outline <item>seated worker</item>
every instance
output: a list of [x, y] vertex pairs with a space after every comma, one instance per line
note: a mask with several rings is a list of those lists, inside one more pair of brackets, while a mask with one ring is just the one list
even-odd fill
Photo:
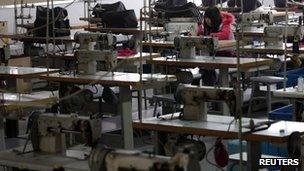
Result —
[[[248, 12], [252, 11], [256, 9], [262, 5], [260, 1], [258, 0], [243, 0], [243, 12]], [[236, 7], [241, 7], [241, 0], [222, 0], [222, 4], [223, 3], [228, 1], [227, 5], [229, 6], [227, 7], [233, 7], [238, 6]], [[214, 6], [218, 4], [220, 4], [220, 0], [202, 0], [202, 2], [203, 6], [207, 6], [210, 7]]]
[[[217, 7], [209, 7], [205, 12], [202, 23], [197, 23], [199, 24], [198, 29], [198, 35], [209, 36], [217, 37], [220, 40], [234, 40], [234, 34], [232, 29], [232, 25], [235, 21], [235, 19], [233, 15], [229, 13], [225, 12], [221, 12]], [[202, 78], [204, 85], [209, 86], [210, 86], [214, 85], [217, 81], [216, 73], [215, 70], [200, 70], [201, 74], [202, 74]], [[230, 51], [222, 51], [218, 52], [217, 52], [216, 56], [233, 56], [234, 52]]]
[[199, 24], [198, 31], [198, 35], [208, 36], [212, 36], [216, 37], [220, 40], [234, 40], [234, 36], [232, 28], [232, 24], [236, 21], [233, 15], [227, 12], [222, 12], [216, 7], [210, 7], [205, 11], [203, 19], [203, 23], [197, 23]]

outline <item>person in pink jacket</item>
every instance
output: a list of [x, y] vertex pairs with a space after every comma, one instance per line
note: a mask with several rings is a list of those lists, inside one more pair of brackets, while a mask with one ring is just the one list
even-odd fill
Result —
[[[220, 12], [220, 10], [216, 7], [209, 7], [205, 12], [203, 22], [197, 24], [199, 24], [199, 25], [197, 33], [198, 35], [207, 36], [211, 36], [216, 37], [220, 40], [234, 40], [234, 34], [232, 29], [232, 25], [235, 21], [235, 19], [233, 15], [229, 13], [225, 12]], [[218, 79], [215, 70], [212, 70], [200, 69], [200, 72], [202, 76], [202, 80], [204, 85], [209, 86], [213, 86], [213, 85], [218, 83]], [[219, 56], [234, 56], [234, 52], [232, 51], [219, 51], [214, 55]]]
[[204, 17], [204, 21], [199, 23], [198, 32], [197, 30], [198, 35], [211, 36], [217, 37], [220, 40], [234, 40], [234, 36], [232, 28], [232, 24], [236, 21], [233, 15], [229, 13], [225, 12], [221, 12], [217, 7], [209, 7], [205, 12]]

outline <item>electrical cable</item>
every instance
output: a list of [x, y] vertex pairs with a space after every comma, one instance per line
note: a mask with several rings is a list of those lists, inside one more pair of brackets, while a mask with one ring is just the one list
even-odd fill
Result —
[[230, 128], [233, 123], [236, 119], [234, 117], [230, 123], [229, 121], [229, 125], [227, 131], [228, 133], [230, 130]]

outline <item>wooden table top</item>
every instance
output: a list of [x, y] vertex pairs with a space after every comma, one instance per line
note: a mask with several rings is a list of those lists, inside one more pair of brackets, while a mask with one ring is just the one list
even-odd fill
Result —
[[152, 40], [151, 43], [148, 41], [142, 41], [143, 46], [150, 46], [155, 47], [170, 48], [174, 48], [174, 42], [172, 41], [167, 41], [159, 40], [161, 41]]
[[286, 88], [285, 92], [284, 89], [281, 89], [273, 91], [274, 96], [279, 97], [293, 98], [296, 99], [304, 99], [304, 92], [299, 92], [296, 87], [290, 87]]
[[[240, 13], [241, 12], [241, 8], [237, 7], [224, 7], [219, 9], [221, 9], [221, 11], [224, 11], [232, 13]], [[199, 8], [199, 9], [203, 11], [205, 11], [209, 8], [202, 5], [201, 5], [197, 7]]]
[[[38, 37], [30, 35], [24, 35], [8, 34], [0, 34], [0, 38], [9, 38], [13, 40], [24, 41], [36, 43], [46, 43], [46, 37]], [[66, 43], [70, 43], [75, 42], [73, 38], [69, 36], [64, 36], [66, 37], [55, 37], [55, 43], [57, 44]], [[50, 37], [49, 42], [49, 43], [53, 43], [53, 37]]]
[[[243, 52], [252, 53], [269, 54], [284, 54], [285, 50], [285, 46], [283, 43], [282, 47], [273, 48], [265, 47], [265, 45], [255, 46], [251, 45], [247, 45], [243, 47], [240, 47], [240, 50]], [[292, 44], [288, 43], [287, 46], [287, 53], [292, 53]], [[304, 47], [300, 47], [300, 53], [304, 53]]]
[[[55, 91], [54, 94], [52, 92], [48, 91], [41, 91], [37, 92], [34, 92], [30, 94], [26, 94], [8, 93], [3, 93], [3, 95], [4, 99], [2, 99], [2, 95], [0, 95], [0, 99], [5, 100], [3, 104], [0, 104], [0, 108], [3, 108], [6, 113], [5, 118], [17, 119], [17, 118], [22, 116], [23, 112], [20, 112], [20, 109], [33, 108], [48, 108], [57, 103], [58, 97], [59, 99], [58, 91]], [[18, 111], [18, 116], [16, 117], [15, 113], [12, 113], [12, 111]]]
[[[240, 30], [239, 34], [240, 34], [241, 37], [242, 35], [242, 34], [246, 37], [263, 37], [265, 35], [264, 32], [264, 27], [248, 27], [244, 28], [244, 30]], [[235, 30], [234, 33], [236, 34]]]
[[[147, 30], [140, 30], [140, 28], [106, 28], [96, 27], [93, 27], [89, 28], [85, 28], [86, 31], [97, 32], [108, 32], [117, 33], [132, 34], [136, 34], [149, 33], [149, 32], [148, 28]], [[152, 27], [151, 29], [151, 33], [153, 33], [153, 34], [162, 32], [164, 30], [163, 27]]]
[[[131, 63], [134, 62], [139, 61], [140, 59], [140, 55], [138, 52], [137, 54], [128, 56], [117, 56], [117, 59], [120, 60], [127, 60], [125, 61]], [[142, 55], [143, 60], [145, 61], [151, 58], [154, 58], [161, 57], [161, 54], [159, 53], [152, 53], [150, 57], [150, 53], [143, 52]]]
[[[174, 48], [174, 42], [172, 41], [165, 41], [161, 40], [161, 41], [152, 40], [151, 43], [148, 41], [143, 41], [143, 46], [162, 47], [160, 48]], [[219, 43], [219, 50], [235, 49], [236, 43], [236, 41], [234, 40], [220, 40]]]
[[[133, 122], [133, 128], [140, 129], [155, 131], [160, 131], [174, 133], [187, 134], [191, 134], [205, 136], [209, 136], [220, 137], [230, 139], [238, 139], [238, 123], [233, 123], [230, 128], [230, 131], [228, 132], [229, 123], [234, 119], [230, 116], [207, 115], [207, 122], [192, 121], [188, 121], [177, 119], [170, 120], [171, 115], [167, 115], [164, 117], [169, 118], [164, 120], [157, 118], [151, 118], [145, 119], [141, 122], [137, 120]], [[250, 141], [268, 141], [276, 143], [283, 143], [287, 141], [289, 136], [292, 132], [297, 131], [304, 133], [304, 122], [279, 121], [272, 124], [268, 129], [248, 134], [244, 134], [243, 139]], [[244, 126], [249, 124], [249, 118], [243, 118], [242, 122]], [[265, 119], [254, 119], [256, 123], [266, 121]], [[242, 130], [243, 133], [250, 131], [248, 128], [244, 127]], [[280, 132], [280, 130], [284, 130], [284, 132]]]
[[22, 102], [27, 102], [42, 99], [53, 97], [58, 97], [58, 91], [54, 91], [53, 93], [50, 91], [39, 91], [37, 92], [33, 92], [29, 94], [7, 93], [3, 93], [3, 95], [4, 99], [2, 99], [2, 95], [0, 95], [0, 99], [1, 99], [5, 101], [6, 102], [17, 102], [21, 101]]
[[[214, 61], [213, 57], [207, 56], [197, 56], [197, 58], [195, 59], [178, 59], [174, 58], [170, 59], [166, 59], [166, 57], [163, 57], [155, 58], [151, 60], [147, 60], [147, 63], [157, 65], [175, 66], [180, 67], [196, 67], [210, 69], [216, 69], [233, 68], [237, 68], [237, 58], [235, 57], [215, 57]], [[273, 62], [272, 61], [271, 59], [267, 59], [259, 58], [260, 59], [252, 58], [241, 58], [240, 63], [240, 68], [243, 70], [254, 68], [261, 66], [269, 65]]]
[[[75, 54], [69, 53], [64, 54], [60, 53], [55, 53], [57, 54], [52, 54], [48, 57], [53, 58], [55, 58], [64, 60], [68, 60], [73, 61], [77, 60], [74, 55]], [[117, 56], [117, 59], [120, 60], [127, 60], [129, 62], [134, 62], [139, 60], [140, 58], [140, 54], [138, 53], [133, 55], [127, 56]], [[143, 52], [142, 55], [143, 59], [145, 60], [150, 58], [150, 53]], [[162, 56], [158, 53], [152, 53], [152, 58], [160, 57]]]
[[[73, 30], [88, 28], [88, 24], [86, 23], [75, 23], [77, 24], [72, 24], [70, 25], [70, 29]], [[34, 23], [25, 23], [27, 24], [20, 25], [18, 26], [26, 28], [27, 29], [33, 29], [34, 27]], [[98, 25], [94, 24], [90, 24], [90, 27], [95, 27]]]
[[[48, 72], [47, 69], [48, 68], [40, 68], [24, 67], [20, 67], [4, 66], [0, 66], [0, 77], [9, 78], [38, 78], [40, 74], [45, 74]], [[59, 72], [59, 69], [49, 69], [49, 73]]]
[[161, 83], [172, 82], [176, 81], [176, 77], [174, 75], [150, 74], [143, 74], [143, 84], [141, 84], [140, 79], [140, 75], [136, 73], [134, 73], [114, 72], [114, 74], [103, 71], [101, 71], [93, 75], [79, 75], [67, 74], [69, 75], [56, 73], [47, 75], [45, 74], [40, 76], [41, 79], [44, 79], [49, 81], [62, 82], [81, 84], [89, 84], [91, 83], [112, 86], [131, 86], [135, 88], [138, 88], [142, 86], [147, 86]]

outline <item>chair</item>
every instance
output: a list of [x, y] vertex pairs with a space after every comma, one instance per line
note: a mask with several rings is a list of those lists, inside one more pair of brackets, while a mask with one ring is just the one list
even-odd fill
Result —
[[[171, 104], [175, 107], [174, 108], [173, 112], [175, 112], [178, 107], [179, 104], [177, 103], [175, 99], [175, 94], [173, 93], [169, 93], [171, 94], [154, 95], [153, 98], [153, 99], [155, 103], [153, 114], [153, 118], [154, 117], [156, 116], [156, 112], [157, 108], [160, 104], [160, 102], [165, 103]], [[189, 71], [177, 71], [176, 74], [177, 81], [176, 82], [176, 88], [178, 84], [191, 84], [193, 80], [193, 74]]]
[[[249, 103], [248, 113], [249, 115], [252, 113], [252, 109], [253, 101], [256, 100], [266, 99], [267, 106], [267, 113], [268, 115], [271, 110], [272, 99], [271, 96], [271, 85], [276, 84], [283, 83], [285, 78], [273, 76], [259, 76], [257, 77], [251, 77], [250, 79], [252, 83], [252, 90], [251, 97]], [[259, 90], [260, 84], [265, 85], [267, 86], [266, 98], [264, 96], [254, 97], [254, 93], [255, 95]]]

